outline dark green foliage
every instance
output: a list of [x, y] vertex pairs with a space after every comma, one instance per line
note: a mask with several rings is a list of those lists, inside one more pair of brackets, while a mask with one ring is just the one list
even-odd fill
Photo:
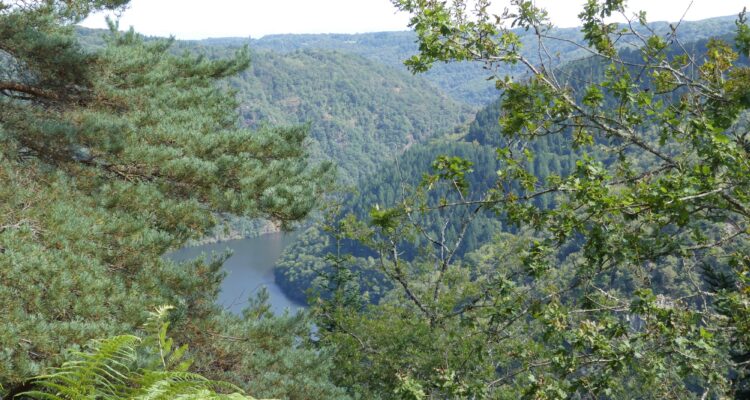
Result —
[[736, 22], [737, 30], [736, 41], [736, 45], [740, 53], [745, 56], [750, 56], [750, 27], [747, 26], [746, 6], [739, 15]]
[[[546, 179], [551, 174], [562, 176], [569, 174], [573, 168], [577, 157], [575, 148], [569, 144], [570, 136], [558, 135], [541, 136], [536, 140], [525, 145], [534, 155], [533, 162], [529, 163], [530, 172], [542, 180]], [[477, 143], [495, 148], [514, 148], [514, 142], [502, 134], [499, 122], [501, 114], [500, 98], [477, 113], [476, 119], [469, 127], [467, 135], [462, 140]], [[521, 151], [517, 145], [515, 151]]]
[[[712, 39], [692, 48], [672, 31], [651, 31], [643, 15], [629, 27], [607, 23], [606, 17], [623, 6], [621, 1], [589, 1], [582, 12], [584, 44], [580, 48], [595, 59], [584, 61], [585, 71], [559, 68], [544, 46], [538, 49], [539, 59], [525, 52], [514, 25], [537, 36], [542, 44], [555, 34], [545, 23], [546, 14], [530, 1], [512, 0], [512, 12], [496, 17], [489, 13], [489, 1], [479, 1], [473, 10], [463, 2], [395, 1], [396, 7], [411, 13], [421, 51], [407, 63], [413, 71], [423, 71], [436, 62], [480, 60], [498, 68], [522, 66], [528, 75], [514, 80], [500, 76], [496, 83], [504, 91], [495, 119], [499, 124], [497, 181], [487, 190], [465, 192], [459, 183], [467, 162], [444, 156], [435, 166], [444, 168], [391, 205], [376, 207], [369, 221], [344, 220], [339, 227], [376, 255], [366, 266], [380, 272], [390, 284], [378, 303], [365, 307], [323, 301], [315, 310], [324, 329], [320, 334], [323, 342], [338, 344], [336, 380], [367, 397], [387, 397], [396, 392], [406, 398], [708, 398], [743, 397], [747, 387], [747, 261], [749, 169], [745, 67], [727, 42]], [[501, 225], [516, 227], [515, 235], [497, 235], [498, 240], [460, 259], [454, 258], [461, 243], [441, 234], [457, 223], [459, 230], [487, 210], [494, 211]], [[567, 144], [571, 162], [564, 174], [541, 179], [529, 167], [548, 144]], [[437, 228], [422, 221], [450, 212], [458, 216]], [[419, 243], [419, 255], [410, 260], [403, 249], [411, 243]], [[431, 183], [446, 191], [433, 200]], [[537, 203], [544, 196], [554, 196], [548, 205]]]
[[[495, 151], [490, 147], [458, 142], [446, 142], [423, 145], [417, 145], [411, 148], [395, 161], [384, 165], [378, 173], [366, 178], [356, 193], [345, 197], [342, 210], [329, 219], [333, 220], [351, 214], [362, 220], [371, 220], [386, 225], [399, 221], [404, 215], [394, 215], [393, 206], [411, 194], [412, 188], [420, 183], [422, 175], [431, 170], [431, 163], [441, 155], [449, 155], [444, 159], [472, 159], [476, 165], [471, 173], [464, 170], [458, 171], [463, 174], [462, 181], [466, 188], [479, 191], [489, 189], [494, 183], [496, 170], [499, 166]], [[377, 255], [354, 241], [343, 238], [339, 243], [318, 226], [307, 229], [297, 241], [286, 249], [275, 270], [276, 281], [289, 296], [301, 301], [306, 301], [311, 288], [317, 296], [328, 292], [315, 283], [332, 271], [326, 254], [338, 252], [356, 256], [346, 264], [361, 278], [360, 288], [367, 292], [370, 300], [376, 301], [385, 287], [382, 275], [370, 270], [373, 262], [367, 258]], [[485, 214], [478, 217], [470, 226], [458, 251], [460, 255], [475, 249], [488, 240], [500, 229], [499, 225]], [[427, 243], [417, 242], [405, 245], [401, 250], [405, 259], [412, 259], [420, 255], [419, 247]], [[423, 219], [419, 221], [432, 229], [444, 222], [450, 216], [430, 216]], [[442, 190], [430, 194], [430, 198], [436, 202], [445, 194]], [[455, 237], [455, 232], [447, 232], [450, 237]]]
[[254, 56], [254, 63], [251, 70], [231, 82], [243, 104], [241, 115], [247, 123], [254, 125], [262, 121], [281, 123], [309, 123], [311, 136], [316, 142], [316, 154], [332, 159], [338, 164], [348, 184], [355, 182], [412, 145], [440, 135], [463, 122], [468, 110], [448, 98], [422, 80], [352, 55], [327, 51], [312, 51], [308, 50], [285, 54], [259, 53]]
[[[345, 209], [340, 216], [350, 213], [363, 220], [371, 219], [370, 210], [376, 206], [381, 207], [380, 213], [385, 213], [411, 193], [412, 188], [420, 184], [423, 175], [434, 170], [434, 162], [442, 155], [451, 159], [473, 161], [475, 171], [465, 174], [465, 183], [472, 193], [480, 193], [493, 187], [497, 176], [495, 172], [500, 168], [495, 147], [512, 147], [513, 143], [502, 136], [498, 122], [500, 115], [500, 99], [483, 108], [469, 126], [468, 133], [457, 142], [449, 141], [413, 146], [394, 162], [383, 166], [378, 173], [365, 178], [354, 195], [346, 196]], [[326, 235], [317, 228], [311, 228], [305, 232], [298, 242], [288, 248], [276, 267], [276, 282], [280, 284], [287, 295], [299, 301], [306, 301], [309, 290], [317, 285], [313, 284], [329, 265], [324, 255], [334, 251], [335, 243], [330, 238], [322, 239]], [[568, 146], [566, 137], [559, 135], [548, 135], [528, 144], [527, 148], [534, 153], [533, 159], [524, 163], [525, 168], [541, 182], [554, 177], [568, 175], [575, 166], [577, 151]], [[500, 224], [491, 213], [483, 213], [472, 222], [458, 251], [459, 256], [476, 249], [486, 243], [500, 230], [513, 231], [513, 227]], [[376, 255], [351, 240], [342, 240], [341, 252], [356, 255], [361, 266], [372, 265], [365, 260]], [[376, 301], [385, 284], [381, 278], [365, 272], [366, 277], [360, 285], [364, 288], [378, 287], [369, 293], [370, 300]], [[418, 241], [402, 248], [405, 259], [413, 259], [418, 253], [417, 249], [426, 243]], [[551, 195], [538, 197], [535, 203], [544, 208], [552, 207], [555, 199]], [[432, 216], [422, 221], [430, 229], [435, 229], [438, 223]], [[439, 193], [432, 193], [433, 200], [438, 201]], [[450, 225], [457, 226], [460, 222], [454, 219]], [[438, 173], [434, 178], [441, 178]]]
[[[4, 396], [18, 392], [32, 375], [42, 374], [49, 365], [59, 365], [64, 349], [79, 348], [91, 339], [133, 332], [148, 318], [144, 311], [162, 303], [176, 306], [172, 319], [178, 341], [190, 344], [196, 368], [207, 377], [227, 380], [260, 394], [267, 393], [289, 398], [305, 398], [308, 392], [335, 398], [342, 392], [328, 382], [324, 351], [311, 349], [308, 322], [302, 317], [287, 316], [276, 319], [264, 312], [251, 319], [228, 315], [214, 304], [222, 277], [221, 259], [178, 264], [162, 258], [165, 253], [207, 233], [215, 223], [214, 212], [266, 218], [286, 227], [305, 217], [334, 177], [329, 163], [310, 165], [307, 159], [307, 131], [300, 127], [241, 129], [235, 98], [218, 87], [218, 82], [247, 68], [248, 53], [240, 49], [233, 57], [213, 60], [196, 54], [174, 54], [171, 40], [146, 40], [132, 32], [108, 34], [99, 51], [82, 51], [70, 25], [91, 11], [116, 2], [81, 1], [0, 3], [0, 255], [0, 392]], [[266, 369], [276, 382], [254, 379]], [[232, 354], [243, 354], [242, 362], [228, 362]]]

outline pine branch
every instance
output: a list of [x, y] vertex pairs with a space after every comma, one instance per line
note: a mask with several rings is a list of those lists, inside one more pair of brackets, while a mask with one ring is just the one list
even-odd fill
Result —
[[51, 91], [36, 87], [15, 82], [7, 81], [0, 81], [0, 92], [17, 92], [26, 94], [46, 99], [53, 100], [58, 100], [59, 96], [55, 93]]

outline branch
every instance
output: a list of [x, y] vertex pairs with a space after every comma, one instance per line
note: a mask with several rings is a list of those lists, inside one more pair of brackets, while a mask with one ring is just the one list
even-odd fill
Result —
[[741, 214], [746, 217], [750, 218], [750, 210], [747, 206], [743, 205], [740, 201], [736, 199], [729, 194], [723, 193], [720, 195], [729, 203], [737, 209], [735, 211]]
[[730, 235], [721, 238], [713, 243], [709, 243], [698, 245], [692, 246], [685, 249], [691, 251], [695, 251], [699, 250], [708, 249], [720, 246], [734, 239], [739, 236], [747, 234], [747, 231], [743, 230], [738, 230], [738, 231]]
[[400, 265], [400, 259], [398, 253], [396, 244], [391, 240], [391, 248], [388, 250], [391, 254], [393, 258], [394, 272], [391, 274], [386, 266], [386, 251], [380, 249], [380, 262], [382, 271], [401, 285], [406, 295], [430, 321], [430, 325], [433, 325], [435, 319], [433, 314], [420, 300], [413, 292], [410, 287], [403, 274], [403, 271]]
[[7, 91], [24, 93], [30, 95], [47, 99], [58, 100], [59, 96], [55, 93], [48, 90], [43, 89], [15, 82], [7, 81], [0, 81], [0, 91], [5, 92]]

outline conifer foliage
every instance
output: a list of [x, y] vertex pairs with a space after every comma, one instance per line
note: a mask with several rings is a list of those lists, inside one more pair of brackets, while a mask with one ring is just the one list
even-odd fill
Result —
[[[307, 215], [332, 175], [330, 164], [308, 165], [304, 146], [307, 132], [302, 128], [264, 128], [254, 131], [239, 129], [234, 96], [217, 88], [216, 81], [245, 69], [249, 62], [246, 50], [227, 60], [210, 60], [195, 54], [176, 55], [169, 40], [145, 40], [133, 32], [117, 33], [114, 25], [104, 50], [85, 52], [75, 39], [72, 25], [93, 11], [125, 7], [127, 0], [67, 1], [0, 1], [0, 350], [0, 387], [13, 394], [23, 387], [28, 378], [59, 362], [62, 349], [86, 343], [89, 339], [131, 332], [145, 321], [147, 310], [158, 304], [174, 304], [173, 321], [183, 342], [222, 344], [204, 337], [209, 334], [247, 334], [249, 327], [213, 305], [222, 276], [219, 263], [194, 262], [182, 266], [161, 258], [163, 254], [212, 228], [216, 211], [270, 219], [285, 227]], [[231, 366], [219, 370], [231, 374]]]

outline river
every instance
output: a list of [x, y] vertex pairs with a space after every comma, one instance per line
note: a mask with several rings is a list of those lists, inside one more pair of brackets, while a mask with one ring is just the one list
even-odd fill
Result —
[[199, 257], [203, 254], [207, 255], [224, 253], [228, 249], [234, 253], [223, 265], [227, 275], [222, 284], [218, 302], [222, 306], [235, 313], [240, 313], [247, 304], [247, 298], [256, 294], [261, 287], [266, 286], [270, 295], [269, 302], [274, 313], [279, 314], [288, 308], [293, 311], [305, 307], [288, 298], [276, 284], [274, 278], [273, 267], [285, 247], [294, 241], [295, 234], [272, 233], [249, 239], [242, 239], [185, 248], [179, 250], [169, 255], [171, 259], [178, 261], [190, 260]]

